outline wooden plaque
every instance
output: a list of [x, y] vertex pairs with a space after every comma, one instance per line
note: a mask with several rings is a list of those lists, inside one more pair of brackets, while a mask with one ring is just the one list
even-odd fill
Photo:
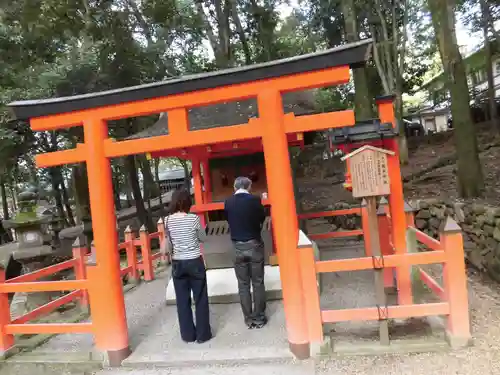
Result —
[[387, 153], [374, 148], [366, 148], [355, 153], [352, 153], [348, 158], [352, 183], [352, 190], [353, 196], [357, 198], [375, 196], [382, 196], [390, 194], [390, 185], [387, 160]]

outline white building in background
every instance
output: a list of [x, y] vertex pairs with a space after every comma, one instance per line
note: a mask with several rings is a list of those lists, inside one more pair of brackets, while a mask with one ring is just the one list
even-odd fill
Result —
[[[424, 104], [418, 109], [409, 114], [407, 118], [414, 122], [420, 122], [424, 128], [426, 132], [440, 132], [449, 129], [448, 125], [451, 118], [451, 113], [449, 105], [449, 93], [445, 85], [445, 77], [444, 73], [440, 73], [422, 85], [420, 94], [425, 97]], [[468, 87], [469, 87], [471, 102], [471, 107], [482, 108], [488, 109], [488, 88], [485, 49], [481, 48], [464, 58], [464, 62], [466, 66]], [[495, 91], [497, 100], [500, 101], [500, 51], [495, 51], [493, 58], [493, 70]]]

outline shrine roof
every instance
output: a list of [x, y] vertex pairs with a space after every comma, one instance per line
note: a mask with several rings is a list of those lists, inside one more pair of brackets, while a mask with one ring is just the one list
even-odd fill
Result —
[[113, 105], [155, 98], [236, 84], [242, 84], [255, 81], [320, 70], [338, 66], [345, 66], [356, 67], [364, 64], [369, 57], [371, 42], [371, 38], [361, 41], [318, 52], [268, 62], [212, 72], [185, 76], [159, 82], [100, 92], [72, 96], [38, 100], [17, 101], [8, 104], [17, 119], [26, 119]]
[[389, 155], [393, 155], [395, 154], [393, 151], [385, 149], [375, 147], [371, 145], [365, 145], [361, 147], [342, 157], [341, 160], [344, 161], [356, 155], [368, 150]]
[[[258, 109], [256, 99], [249, 99], [247, 100], [225, 102], [214, 105], [192, 108], [188, 110], [189, 130], [197, 130], [235, 125], [246, 123], [249, 119], [258, 117]], [[284, 112], [299, 115], [309, 114], [315, 112], [315, 102], [313, 92], [309, 91], [285, 93], [282, 97]], [[168, 113], [162, 113], [158, 121], [151, 126], [126, 138], [129, 139], [136, 139], [153, 137], [157, 136], [168, 135]]]

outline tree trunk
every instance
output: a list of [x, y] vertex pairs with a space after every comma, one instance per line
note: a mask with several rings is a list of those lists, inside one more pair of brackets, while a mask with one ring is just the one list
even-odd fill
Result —
[[256, 0], [251, 0], [251, 9], [252, 15], [257, 25], [256, 29], [257, 43], [261, 50], [257, 53], [259, 61], [268, 61], [272, 60], [273, 54], [273, 48], [275, 40], [274, 31], [274, 24], [269, 21], [269, 12], [272, 12], [272, 2], [265, 1], [263, 5], [258, 4]]
[[59, 217], [64, 220], [65, 226], [69, 225], [65, 212], [62, 198], [61, 193], [59, 176], [57, 171], [58, 167], [51, 167], [48, 172], [49, 172], [50, 179], [54, 198], [56, 202], [56, 206], [57, 212]]
[[79, 221], [80, 222], [91, 219], [90, 210], [90, 201], [88, 188], [88, 184], [87, 169], [85, 164], [82, 163], [77, 165], [72, 168], [72, 184], [74, 193], [76, 210], [76, 215]]
[[[493, 33], [496, 44], [500, 43], [500, 34], [495, 28], [495, 23], [496, 21], [493, 16], [491, 11], [490, 4], [487, 0], [486, 2], [486, 6], [483, 10], [483, 15], [485, 14], [486, 18], [487, 23], [490, 30]], [[484, 13], [485, 10], [487, 12], [485, 13]]]
[[217, 21], [218, 39], [207, 17], [203, 8], [203, 0], [195, 0], [197, 12], [202, 21], [205, 32], [214, 53], [217, 68], [226, 68], [232, 65], [232, 61], [230, 41], [229, 16], [229, 7], [223, 4], [222, 0], [216, 0], [212, 3], [214, 4]]
[[0, 244], [2, 244], [12, 242], [13, 238], [12, 240], [11, 230], [6, 230], [4, 226], [3, 225], [3, 220], [0, 220]]
[[125, 159], [125, 165], [130, 183], [134, 201], [136, 209], [136, 213], [140, 223], [146, 225], [146, 226], [150, 232], [154, 231], [153, 224], [149, 218], [146, 210], [144, 205], [144, 201], [142, 196], [136, 167], [135, 158], [134, 156], [127, 156]]
[[184, 170], [184, 176], [185, 176], [184, 180], [184, 184], [185, 188], [189, 190], [190, 188], [191, 180], [188, 165], [187, 161], [183, 159], [179, 158], [177, 158], [179, 162], [182, 166]]
[[27, 155], [24, 158], [25, 162], [27, 163], [31, 182], [34, 186], [39, 186], [39, 180], [35, 163], [34, 158], [31, 157]]
[[145, 202], [146, 204], [147, 202], [147, 212], [148, 218], [152, 218], [152, 214], [151, 199], [153, 194], [152, 193], [150, 189], [154, 184], [154, 182], [148, 181], [150, 182], [146, 182], [146, 178], [144, 178], [144, 169], [147, 167], [142, 163], [140, 163], [141, 169], [142, 171], [143, 169], [143, 198]]
[[231, 32], [229, 26], [229, 12], [230, 8], [225, 0], [214, 0], [215, 11], [217, 19], [220, 55], [218, 61], [218, 67], [225, 67], [232, 66], [232, 53], [230, 40], [230, 36]]
[[126, 191], [127, 201], [128, 207], [131, 207], [134, 199], [133, 198], [132, 190], [131, 188], [127, 186]]
[[489, 111], [491, 122], [495, 129], [500, 130], [499, 126], [500, 126], [499, 122], [498, 113], [495, 97], [496, 97], [493, 68], [492, 48], [492, 44], [488, 35], [489, 24], [488, 19], [488, 15], [489, 11], [488, 6], [486, 0], [481, 0], [482, 16], [482, 25], [485, 49], [486, 59], [486, 67], [488, 86], [488, 97]]
[[159, 158], [155, 158], [154, 161], [154, 170], [155, 178], [157, 185], [159, 193], [159, 203], [162, 210], [163, 210], [162, 192], [160, 183], [159, 168], [160, 164], [160, 160]]
[[[385, 95], [395, 95], [395, 116], [399, 133], [398, 139], [399, 147], [399, 156], [401, 164], [407, 164], [409, 159], [408, 152], [408, 148], [403, 120], [403, 80], [402, 76], [404, 69], [404, 58], [406, 53], [406, 49], [408, 16], [408, 5], [405, 1], [399, 2], [395, 2], [389, 7], [387, 2], [383, 2], [375, 0], [372, 5], [374, 12], [374, 16], [379, 20], [370, 22], [370, 32], [373, 39], [373, 58], [382, 83], [383, 88]], [[398, 13], [401, 9], [404, 11], [402, 28], [404, 33], [400, 33], [400, 29], [397, 19], [399, 17]], [[389, 35], [389, 27], [387, 19], [388, 15], [391, 16], [392, 33]]]
[[232, 18], [236, 27], [236, 30], [239, 36], [242, 46], [245, 57], [245, 63], [249, 66], [252, 62], [251, 54], [248, 42], [242, 25], [238, 13], [237, 4], [236, 0], [229, 0], [231, 4], [231, 10]]
[[69, 200], [69, 196], [64, 177], [62, 175], [60, 168], [59, 169], [59, 173], [61, 174], [60, 179], [61, 177], [61, 192], [64, 205], [67, 215], [69, 224], [74, 227], [76, 224], [72, 210]]
[[195, 0], [195, 3], [198, 15], [202, 21], [205, 32], [208, 39], [212, 48], [212, 49], [217, 62], [220, 58], [220, 47], [218, 43], [217, 39], [203, 8], [203, 0]]
[[404, 121], [403, 120], [404, 113], [403, 108], [403, 74], [405, 70], [405, 65], [406, 45], [408, 37], [409, 7], [410, 5], [408, 1], [401, 1], [398, 6], [404, 6], [403, 23], [403, 33], [400, 35], [397, 21], [398, 11], [397, 7], [398, 3], [394, 2], [392, 7], [393, 21], [393, 38], [399, 42], [393, 44], [394, 55], [393, 56], [393, 62], [395, 69], [395, 83], [396, 105], [396, 117], [399, 133], [399, 144], [400, 162], [404, 165], [408, 164], [409, 160], [409, 154]]
[[[370, 94], [367, 76], [366, 73], [365, 68], [360, 68], [356, 69], [353, 69], [353, 74], [355, 90], [355, 112], [357, 120], [366, 120], [374, 117], [372, 102], [372, 98]], [[345, 36], [347, 41], [350, 43], [359, 41], [359, 36], [356, 11], [354, 0], [342, 0], [342, 8], [344, 19]]]
[[3, 213], [3, 218], [4, 220], [8, 220], [10, 216], [9, 215], [9, 211], [7, 198], [6, 185], [3, 175], [0, 179], [0, 187], [2, 203]]
[[399, 155], [401, 164], [406, 165], [409, 161], [409, 154], [404, 122], [403, 121], [403, 86], [403, 79], [399, 74], [396, 78], [396, 84], [395, 97], [396, 95], [395, 104], [395, 115], [399, 132], [398, 142], [399, 144]]
[[435, 32], [438, 43], [444, 71], [451, 99], [451, 111], [453, 118], [454, 136], [457, 152], [458, 186], [459, 194], [465, 198], [479, 196], [484, 188], [483, 174], [479, 158], [477, 140], [469, 104], [469, 94], [464, 63], [460, 54], [456, 38], [454, 9], [451, 0], [428, 0]]
[[118, 174], [116, 170], [112, 169], [113, 173], [112, 179], [113, 183], [113, 192], [116, 210], [119, 211], [122, 209], [120, 195], [120, 181], [116, 174]]
[[144, 155], [137, 155], [136, 158], [138, 159], [141, 172], [143, 177], [144, 189], [144, 198], [148, 199], [151, 198], [157, 197], [159, 193], [151, 169], [150, 163]]
[[13, 180], [11, 186], [12, 205], [13, 207], [14, 212], [18, 211], [17, 210], [17, 197], [19, 193], [18, 189], [19, 183], [19, 172], [17, 164], [16, 166], [13, 175]]
[[17, 189], [15, 185], [10, 185], [9, 188], [11, 197], [12, 209], [13, 212], [17, 212]]
[[342, 35], [342, 31], [341, 22], [338, 21], [338, 15], [341, 11], [337, 2], [332, 2], [329, 0], [319, 0], [319, 14], [321, 17], [321, 23], [324, 30], [325, 36], [327, 40], [329, 49], [341, 45], [343, 40]]

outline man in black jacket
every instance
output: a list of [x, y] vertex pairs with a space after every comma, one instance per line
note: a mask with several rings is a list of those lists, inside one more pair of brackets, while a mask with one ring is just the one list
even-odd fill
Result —
[[[265, 313], [266, 305], [266, 295], [264, 281], [264, 246], [261, 235], [262, 226], [265, 219], [265, 212], [260, 198], [250, 194], [251, 180], [245, 177], [238, 177], [234, 183], [235, 194], [225, 201], [225, 211], [228, 222], [235, 251], [235, 271], [238, 282], [240, 301], [246, 325], [250, 328], [261, 328], [268, 322]], [[250, 290], [250, 282], [253, 289], [253, 307], [252, 304], [252, 296]]]

